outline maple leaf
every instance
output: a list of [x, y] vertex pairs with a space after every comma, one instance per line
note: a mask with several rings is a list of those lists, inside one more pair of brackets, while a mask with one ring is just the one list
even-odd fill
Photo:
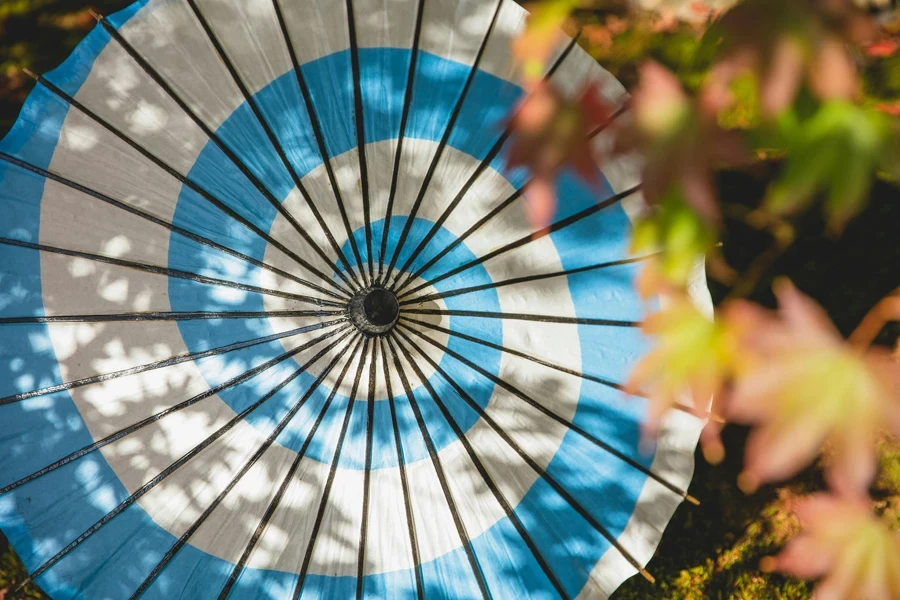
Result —
[[826, 475], [833, 488], [845, 494], [864, 494], [873, 479], [877, 463], [875, 447], [877, 434], [885, 426], [900, 434], [900, 401], [897, 384], [900, 379], [900, 366], [881, 350], [860, 351], [843, 340], [822, 309], [785, 280], [779, 280], [774, 287], [780, 310], [773, 312], [744, 301], [731, 303], [724, 311], [726, 321], [741, 335], [740, 344], [745, 361], [735, 375], [732, 391], [725, 406], [725, 416], [731, 421], [756, 425], [748, 438], [745, 455], [745, 468], [738, 482], [745, 491], [755, 490], [761, 483], [785, 479], [795, 474], [815, 458], [827, 441], [833, 447], [833, 457], [826, 469]]
[[640, 83], [632, 98], [634, 116], [632, 128], [619, 136], [616, 149], [626, 152], [638, 148], [645, 158], [643, 173], [643, 191], [645, 199], [652, 205], [659, 202], [674, 190], [682, 195], [688, 205], [710, 224], [717, 224], [720, 216], [712, 173], [718, 166], [745, 162], [749, 157], [737, 133], [723, 131], [712, 117], [689, 99], [674, 74], [655, 62], [649, 61], [640, 67]]
[[[671, 298], [667, 305], [644, 320], [642, 331], [653, 339], [654, 344], [651, 351], [634, 367], [624, 387], [627, 394], [639, 394], [649, 399], [648, 413], [643, 424], [644, 440], [655, 436], [661, 418], [667, 411], [680, 404], [695, 414], [705, 415], [712, 398], [720, 392], [739, 361], [737, 338], [732, 330], [723, 323], [715, 321], [700, 312], [687, 297], [678, 295]], [[704, 445], [704, 453], [711, 462], [718, 462], [723, 455], [717, 427], [704, 429], [706, 434], [701, 439]]]
[[702, 17], [707, 17], [713, 12], [713, 8], [708, 4], [702, 0], [695, 0], [689, 3], [689, 9], [696, 15]]
[[542, 78], [546, 65], [555, 49], [564, 37], [563, 26], [571, 13], [579, 5], [579, 0], [549, 0], [537, 5], [527, 18], [524, 32], [512, 41], [512, 54], [521, 66], [524, 83], [526, 88], [536, 85]]
[[92, 15], [90, 9], [86, 8], [77, 11], [56, 16], [47, 17], [47, 21], [55, 27], [66, 30], [88, 30], [96, 24], [96, 21]]
[[510, 145], [507, 154], [507, 168], [527, 167], [533, 178], [525, 192], [527, 213], [534, 227], [542, 228], [550, 222], [555, 209], [555, 178], [558, 172], [569, 165], [587, 183], [598, 183], [599, 175], [588, 137], [589, 132], [609, 120], [613, 110], [601, 96], [597, 83], [585, 87], [575, 100], [570, 100], [550, 82], [544, 82], [536, 87], [514, 110], [509, 121]]
[[704, 42], [708, 47], [718, 47], [720, 58], [709, 73], [702, 94], [709, 93], [717, 99], [716, 107], [720, 110], [731, 101], [728, 89], [736, 77], [749, 70], [755, 74], [760, 87], [760, 102], [763, 115], [771, 118], [779, 115], [791, 107], [804, 80], [821, 100], [852, 100], [859, 94], [859, 86], [855, 62], [846, 48], [847, 43], [863, 43], [871, 40], [875, 33], [874, 23], [868, 15], [848, 0], [746, 0], [725, 14], [706, 34]]
[[890, 152], [889, 145], [897, 142], [892, 138], [891, 121], [883, 114], [842, 101], [833, 101], [821, 105], [811, 117], [789, 129], [788, 157], [783, 175], [771, 185], [766, 198], [765, 208], [777, 214], [793, 214], [813, 204], [818, 192], [827, 192], [824, 208], [829, 220], [829, 229], [834, 233], [840, 233], [848, 221], [862, 210], [867, 201], [874, 173]]
[[613, 32], [607, 26], [598, 24], [586, 25], [582, 30], [582, 36], [587, 41], [590, 46], [599, 47], [608, 50], [613, 45]]
[[900, 47], [900, 41], [893, 39], [883, 39], [881, 40], [870, 44], [865, 47], [865, 53], [871, 57], [882, 58], [889, 57], [895, 54]]
[[613, 36], [618, 35], [623, 33], [629, 29], [629, 21], [615, 15], [608, 15], [605, 21], [606, 27]]
[[883, 113], [893, 116], [900, 116], [900, 103], [891, 104], [887, 103], [878, 103], [875, 105], [875, 109]]
[[816, 600], [886, 600], [900, 598], [900, 534], [889, 529], [884, 522], [875, 517], [865, 502], [821, 493], [794, 501], [794, 511], [801, 523], [801, 533], [791, 540], [779, 555], [762, 559], [760, 566], [766, 572], [779, 571], [804, 579], [820, 579], [813, 593]]
[[663, 292], [675, 293], [680, 288], [684, 288], [700, 257], [715, 250], [716, 232], [709, 222], [698, 215], [677, 190], [671, 190], [635, 223], [631, 247], [631, 253], [637, 255], [658, 252], [653, 258], [647, 260], [635, 282], [636, 289], [644, 299]]

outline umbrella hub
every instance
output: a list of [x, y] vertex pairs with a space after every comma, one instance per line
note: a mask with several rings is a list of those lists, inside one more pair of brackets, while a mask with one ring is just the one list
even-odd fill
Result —
[[400, 313], [399, 303], [396, 296], [392, 291], [382, 287], [370, 287], [356, 292], [350, 300], [348, 306], [348, 315], [351, 321], [362, 333], [368, 337], [382, 336], [391, 330], [397, 321]]

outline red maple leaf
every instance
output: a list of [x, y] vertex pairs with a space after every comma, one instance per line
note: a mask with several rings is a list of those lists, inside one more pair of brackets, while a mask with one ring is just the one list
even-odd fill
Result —
[[554, 183], [557, 174], [566, 167], [571, 167], [583, 180], [594, 184], [600, 178], [587, 135], [610, 118], [612, 110], [609, 104], [602, 96], [597, 84], [588, 84], [574, 100], [568, 98], [550, 82], [542, 82], [515, 109], [509, 123], [511, 142], [507, 157], [507, 167], [512, 168], [522, 166], [528, 168], [533, 177], [526, 193], [526, 208], [533, 225], [540, 228], [547, 225], [555, 209]]
[[891, 39], [884, 39], [870, 44], [866, 46], [865, 51], [868, 56], [876, 58], [884, 58], [889, 57], [895, 54], [900, 46], [897, 40]]

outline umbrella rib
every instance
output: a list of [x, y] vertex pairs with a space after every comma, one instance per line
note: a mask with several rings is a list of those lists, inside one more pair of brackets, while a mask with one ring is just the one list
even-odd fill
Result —
[[[315, 242], [265, 186], [261, 181], [220, 138], [210, 127], [205, 124], [152, 65], [111, 25], [105, 17], [101, 17], [99, 23], [139, 66], [185, 113], [204, 133], [229, 160], [248, 180], [254, 187], [293, 227], [297, 232], [324, 261], [352, 288], [357, 285], [341, 271], [334, 262]], [[320, 277], [332, 283], [331, 279], [326, 277], [319, 272]]]
[[404, 224], [397, 246], [393, 249], [391, 259], [387, 270], [388, 278], [406, 242], [409, 233], [441, 157], [448, 143], [456, 122], [460, 114], [470, 88], [477, 74], [491, 34], [496, 24], [503, 1], [498, 0], [492, 19], [484, 36], [455, 105], [450, 113], [450, 117], [418, 191], [410, 212]]
[[358, 366], [352, 386], [331, 465], [322, 496], [319, 504], [310, 538], [306, 548], [299, 575], [292, 594], [293, 600], [297, 600], [301, 595], [324, 516], [328, 505], [328, 501], [338, 467], [343, 446], [356, 400], [356, 396], [364, 368], [364, 357], [368, 349], [369, 339], [364, 337], [363, 346]]
[[432, 365], [453, 388], [472, 410], [500, 436], [508, 446], [521, 457], [537, 475], [543, 479], [584, 519], [616, 548], [625, 559], [644, 577], [653, 583], [654, 579], [646, 569], [641, 565], [599, 521], [595, 518], [548, 472], [546, 468], [541, 466], [517, 444], [513, 438], [480, 406], [467, 394], [463, 388], [450, 377], [443, 368], [429, 357], [424, 351], [417, 347], [408, 336], [400, 332], [401, 336], [424, 357], [427, 362]]
[[300, 334], [325, 328], [343, 322], [345, 318], [341, 318], [293, 329], [283, 332], [221, 346], [204, 351], [177, 355], [169, 358], [138, 366], [86, 377], [56, 385], [4, 397], [0, 397], [0, 406], [62, 391], [66, 391], [119, 378], [168, 367], [205, 358], [224, 354], [295, 336]]
[[376, 280], [380, 282], [384, 272], [384, 261], [387, 251], [387, 243], [396, 192], [398, 183], [399, 171], [404, 139], [413, 95], [415, 75], [417, 67], [421, 32], [425, 0], [419, 0], [416, 17], [411, 50], [410, 62], [399, 129], [399, 133], [393, 161], [391, 180], [380, 246], [378, 274]]
[[369, 514], [371, 471], [373, 458], [373, 445], [376, 392], [377, 360], [376, 337], [372, 344], [367, 403], [366, 438], [365, 468], [364, 472], [362, 512], [360, 531], [360, 543], [358, 555], [357, 580], [356, 596], [357, 600], [362, 600], [364, 589], [365, 563], [367, 547], [367, 538]]
[[[397, 345], [400, 349], [433, 399], [447, 422], [463, 446], [476, 469], [484, 482], [531, 552], [536, 561], [561, 598], [565, 600], [569, 598], [563, 586], [539, 551], [536, 545], [511, 505], [490, 475], [465, 434], [420, 368], [415, 362], [409, 350], [398, 340]], [[410, 339], [401, 332], [401, 336], [410, 344]]]
[[[525, 359], [558, 371], [597, 383], [624, 392], [624, 386], [620, 383], [598, 377], [546, 361], [535, 356], [484, 340], [480, 338], [442, 327], [438, 325], [407, 317], [400, 317], [408, 322], [463, 339]], [[700, 418], [708, 418], [709, 414], [700, 414], [690, 407], [676, 402], [673, 408]]]
[[320, 270], [278, 241], [246, 218], [190, 179], [180, 173], [173, 167], [127, 136], [115, 127], [42, 76], [35, 76], [38, 82], [68, 104], [114, 135], [152, 163], [167, 173], [183, 185], [187, 187], [224, 214], [231, 218], [256, 235], [282, 252], [303, 268], [316, 275], [342, 293], [349, 297], [353, 292], [349, 291], [327, 276]]
[[350, 353], [348, 359], [342, 368], [337, 379], [304, 441], [282, 481], [275, 495], [268, 505], [258, 525], [233, 569], [225, 585], [218, 595], [218, 600], [225, 600], [246, 566], [252, 552], [281, 502], [289, 484], [299, 468], [300, 464], [331, 405], [333, 400], [351, 365], [363, 339], [358, 339]]
[[264, 295], [284, 298], [318, 306], [325, 306], [337, 308], [344, 308], [344, 304], [334, 301], [280, 291], [268, 288], [259, 287], [201, 275], [196, 273], [152, 265], [141, 262], [109, 257], [81, 251], [62, 248], [54, 246], [0, 237], [0, 244], [24, 248], [41, 252], [81, 258], [88, 260], [132, 269], [152, 274], [193, 281], [197, 283], [223, 286]]
[[[402, 275], [412, 264], [450, 215], [454, 211], [482, 173], [486, 170], [494, 159], [501, 151], [503, 146], [511, 134], [511, 126], [507, 125], [502, 133], [482, 160], [438, 218], [433, 224], [428, 232], [420, 241], [402, 266], [395, 275], [392, 287], [396, 286]], [[579, 36], [577, 34], [566, 46], [563, 51], [555, 60], [548, 71], [543, 75], [543, 81], [549, 80], [576, 45]]]
[[409, 539], [418, 600], [425, 600], [424, 581], [418, 545], [418, 536], [412, 506], [405, 461], [396, 409], [396, 404], [391, 383], [391, 374], [387, 358], [387, 351], [385, 347], [385, 343], [382, 338], [379, 342], [382, 358], [382, 362], [391, 417], [393, 434], [398, 461], [398, 467], [404, 504]]
[[[352, 276], [352, 268], [337, 243], [331, 231], [327, 226], [295, 169], [289, 160], [282, 145], [262, 113], [256, 100], [250, 92], [209, 23], [198, 7], [195, 0], [186, 0], [205, 33], [258, 122], [262, 128], [273, 148], [316, 219], [333, 250]], [[283, 209], [282, 214], [289, 222], [293, 228], [299, 232], [303, 228], [289, 210]], [[313, 241], [310, 235], [309, 243], [314, 244], [319, 255], [325, 257], [324, 251]], [[336, 262], [330, 264], [337, 270]]]
[[586, 140], [592, 140], [610, 126], [621, 116], [631, 108], [631, 98], [626, 94], [618, 109], [617, 109], [603, 122], [598, 125], [590, 132], [586, 135]]
[[[337, 363], [341, 355], [337, 354], [330, 362], [303, 395], [291, 408], [247, 462], [242, 466], [240, 470], [205, 510], [178, 539], [157, 564], [131, 596], [129, 600], [135, 600], [141, 596], [218, 506], [243, 477], [256, 463], [274, 442]], [[313, 358], [294, 372], [284, 384], [297, 377], [344, 339], [353, 332], [349, 332], [324, 349]]]
[[[374, 275], [372, 257], [372, 241], [368, 171], [366, 152], [364, 110], [362, 97], [359, 55], [359, 49], [353, 5], [353, 0], [346, 0], [351, 66], [354, 90], [354, 110], [357, 145], [357, 155], [360, 172], [360, 180], [366, 240], [367, 258], [370, 279], [366, 283], [371, 285]], [[362, 263], [358, 249], [353, 238], [352, 243], [359, 266], [365, 280]]]
[[476, 337], [423, 321], [406, 317], [400, 317], [411, 323], [469, 341], [525, 359], [560, 372], [598, 383], [621, 391], [624, 387], [619, 383], [608, 380], [559, 365], [550, 362], [535, 356]]
[[0, 325], [32, 324], [43, 323], [89, 323], [135, 321], [175, 321], [221, 319], [244, 319], [274, 317], [307, 317], [345, 315], [343, 311], [231, 311], [139, 312], [104, 314], [26, 316], [12, 317], [0, 317]]
[[565, 324], [598, 326], [619, 327], [639, 327], [642, 323], [638, 321], [556, 316], [552, 315], [495, 312], [489, 311], [478, 311], [447, 309], [404, 309], [405, 313], [428, 315], [454, 316], [528, 321]]
[[218, 250], [303, 285], [324, 294], [337, 299], [344, 299], [339, 294], [302, 279], [292, 274], [192, 232], [104, 194], [96, 190], [80, 184], [61, 175], [44, 169], [0, 151], [0, 159], [33, 173], [56, 182], [160, 226], [194, 241]]
[[694, 504], [698, 504], [697, 500], [678, 487], [601, 440], [566, 418], [560, 416], [500, 377], [492, 374], [480, 366], [441, 343], [402, 323], [400, 325], [420, 338], [486, 377], [543, 414], [581, 436], [593, 444], [621, 460], [630, 466], [658, 482], [672, 492]]
[[530, 234], [521, 237], [482, 256], [469, 261], [432, 279], [427, 283], [421, 284], [403, 293], [399, 298], [403, 299], [421, 290], [428, 286], [453, 276], [485, 262], [500, 255], [528, 244], [577, 223], [639, 191], [641, 187], [639, 184], [611, 196], [605, 200], [547, 226]]
[[472, 547], [472, 541], [461, 518], [452, 494], [436, 448], [424, 422], [423, 417], [397, 353], [390, 338], [386, 338], [394, 360], [394, 365], [397, 370], [407, 398], [428, 451], [430, 458], [455, 525], [456, 530], [483, 598], [488, 599], [492, 597], [489, 591], [481, 569]]
[[[240, 384], [328, 338], [349, 328], [345, 326], [325, 333], [293, 350], [284, 353], [220, 384], [203, 392], [119, 430], [58, 460], [31, 474], [1, 488], [0, 494], [11, 491], [105, 446], [159, 421], [169, 415], [178, 412], [225, 390]], [[69, 551], [86, 536], [83, 536], [51, 559], [32, 574], [32, 579], [36, 578]], [[352, 330], [325, 348], [329, 349], [352, 332]]]
[[[520, 198], [526, 188], [533, 180], [529, 180], [522, 187], [515, 191], [502, 202], [474, 224], [451, 243], [440, 250], [435, 256], [430, 259], [421, 267], [414, 272], [407, 275], [406, 279], [394, 291], [399, 294], [414, 280], [430, 268], [446, 255], [501, 212]], [[592, 139], [598, 135], [607, 127], [628, 110], [628, 104], [626, 103], [610, 116], [608, 120], [599, 126], [588, 135], [588, 139]]]
[[611, 261], [548, 273], [543, 273], [506, 279], [481, 285], [455, 289], [404, 300], [400, 305], [418, 304], [460, 295], [524, 283], [528, 283], [541, 280], [572, 275], [592, 271], [605, 269], [611, 267], [629, 264], [646, 260], [655, 256], [659, 253]]
[[[358, 248], [350, 227], [340, 188], [337, 182], [318, 116], [315, 109], [309, 89], [297, 57], [283, 14], [279, 0], [272, 0], [282, 37], [288, 51], [293, 69], [304, 103], [323, 164], [335, 197], [336, 203], [355, 258], [358, 258]], [[343, 260], [347, 260], [345, 256], [341, 253]]]

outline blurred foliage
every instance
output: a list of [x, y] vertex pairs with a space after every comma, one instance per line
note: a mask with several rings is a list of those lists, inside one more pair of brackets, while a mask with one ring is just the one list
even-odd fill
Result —
[[865, 88], [868, 95], [873, 98], [896, 99], [900, 96], [900, 56], [890, 56], [875, 62], [867, 72], [867, 76], [865, 80]]
[[632, 251], [636, 254], [645, 254], [660, 248], [661, 255], [657, 262], [661, 276], [668, 281], [685, 281], [695, 266], [697, 255], [704, 255], [713, 250], [715, 242], [715, 234], [709, 224], [687, 205], [679, 191], [671, 189], [659, 203], [658, 218], [643, 220], [636, 225], [632, 240]]
[[[651, 58], [673, 71], [689, 90], [697, 90], [713, 60], [715, 48], [700, 43], [705, 28], [700, 24], [689, 24], [661, 18], [654, 13], [627, 14], [625, 0], [581, 1], [582, 8], [576, 11], [573, 26], [583, 28], [582, 43], [590, 53], [629, 88], [636, 83], [636, 67], [641, 60]], [[23, 67], [41, 73], [56, 67], [95, 24], [86, 9], [93, 8], [103, 14], [110, 14], [130, 4], [130, 0], [1, 0], [0, 5], [0, 134], [5, 133], [13, 123], [23, 100], [32, 86], [31, 80], [22, 72]], [[900, 112], [900, 38], [896, 42], [879, 45], [878, 52], [864, 53], [857, 57], [861, 65], [867, 102]], [[722, 121], [724, 126], [737, 128], [753, 126], [758, 122], [758, 108], [752, 79], [744, 78], [734, 89], [738, 102]], [[900, 18], [895, 31], [900, 33]]]
[[[646, 567], [657, 579], [656, 587], [637, 577], [626, 581], [611, 600], [798, 600], [811, 598], [811, 584], [759, 570], [759, 560], [778, 551], [786, 540], [794, 534], [797, 526], [786, 505], [791, 499], [826, 488], [819, 464], [782, 485], [765, 486], [754, 495], [746, 495], [734, 485], [744, 467], [743, 450], [749, 429], [731, 425], [723, 431], [726, 459], [714, 467], [706, 462], [699, 451], [695, 454], [696, 468], [689, 492], [701, 500], [700, 507], [681, 505], [670, 523], [655, 556]], [[776, 258], [747, 297], [767, 307], [776, 306], [770, 285], [777, 276], [788, 276], [800, 289], [819, 300], [843, 335], [848, 336], [871, 307], [898, 285], [896, 264], [900, 264], [900, 250], [894, 230], [885, 224], [900, 224], [900, 191], [882, 180], [874, 184], [864, 211], [850, 223], [840, 237], [824, 236], [825, 215], [811, 211], [798, 219], [796, 241]], [[768, 161], [750, 172], [722, 172], [716, 182], [724, 203], [735, 210], [725, 211], [722, 237], [724, 258], [736, 269], [743, 272], [772, 244], [773, 233], [750, 225], [743, 217], [744, 211], [756, 205], [782, 166]], [[900, 442], [882, 442], [881, 468], [872, 493], [876, 508], [900, 527]], [[900, 334], [900, 324], [894, 323], [882, 329], [877, 342], [892, 346]], [[712, 280], [710, 286], [714, 302], [719, 305], [730, 291], [729, 286]]]
[[672, 70], [682, 81], [689, 90], [697, 90], [711, 62], [712, 55], [700, 45], [701, 32], [684, 24], [673, 31], [658, 32], [650, 19], [619, 25], [618, 21], [613, 21], [615, 32], [621, 27], [626, 27], [623, 31], [611, 35], [607, 43], [590, 45], [589, 51], [603, 66], [612, 72], [628, 87], [633, 87], [636, 73], [635, 67], [643, 59], [650, 58]]
[[[714, 43], [704, 43], [705, 23], [686, 23], [664, 18], [654, 13], [639, 14], [624, 18], [616, 3], [597, 1], [598, 10], [583, 10], [577, 14], [578, 24], [583, 26], [583, 39], [588, 52], [630, 89], [637, 83], [637, 68], [640, 62], [648, 58], [661, 64], [676, 74], [688, 90], [695, 92], [701, 86], [716, 55], [717, 47]], [[882, 26], [882, 36], [878, 43], [857, 49], [854, 57], [861, 72], [865, 104], [893, 113], [900, 110], [900, 12], [881, 14], [877, 20]], [[736, 99], [735, 105], [723, 117], [722, 125], [732, 128], [748, 128], [759, 124], [759, 106], [753, 77], [742, 77], [732, 89]]]
[[832, 102], [821, 105], [808, 119], [796, 119], [793, 114], [782, 120], [782, 132], [788, 156], [783, 176], [770, 188], [766, 202], [767, 208], [776, 213], [795, 213], [808, 207], [819, 193], [828, 191], [824, 206], [832, 231], [839, 231], [848, 220], [857, 214], [865, 202], [872, 182], [871, 173], [880, 167], [897, 168], [892, 163], [894, 158], [885, 146], [889, 143], [893, 143], [897, 132], [892, 129], [892, 121], [877, 111], [869, 110], [847, 102]]
[[90, 3], [83, 0], [0, 0], [0, 136], [11, 127], [26, 96], [33, 86], [33, 82], [22, 70], [27, 69], [43, 74], [59, 65], [96, 22], [87, 11], [90, 7], [106, 15], [119, 10], [132, 3], [127, 0], [94, 0]]

